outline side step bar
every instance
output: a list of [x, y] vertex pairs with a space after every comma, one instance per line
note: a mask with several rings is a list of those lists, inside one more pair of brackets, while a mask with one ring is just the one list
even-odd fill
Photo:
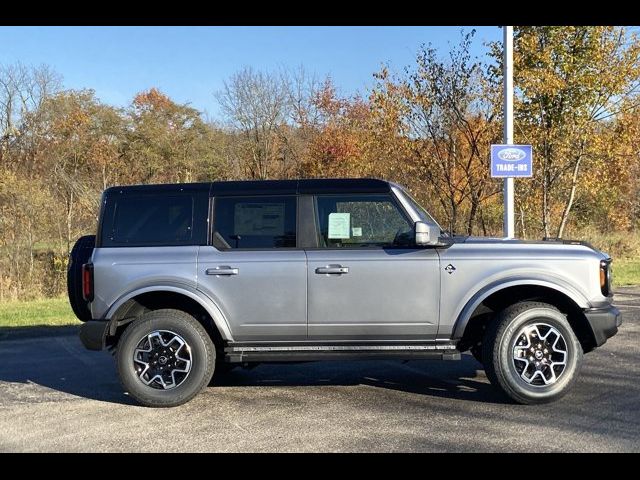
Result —
[[225, 361], [231, 363], [258, 362], [285, 362], [339, 360], [394, 359], [412, 360], [423, 359], [460, 360], [461, 355], [454, 345], [431, 345], [302, 345], [280, 346], [240, 346], [232, 345], [225, 348]]

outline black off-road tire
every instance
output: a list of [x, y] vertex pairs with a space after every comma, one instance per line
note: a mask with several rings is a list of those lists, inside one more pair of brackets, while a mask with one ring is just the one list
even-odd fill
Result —
[[89, 261], [95, 246], [95, 235], [87, 235], [79, 238], [74, 245], [69, 255], [67, 274], [67, 282], [68, 296], [70, 304], [74, 313], [78, 319], [84, 322], [91, 320], [92, 316], [88, 304], [84, 299], [82, 293], [82, 266]]
[[[162, 309], [149, 312], [143, 315], [126, 328], [118, 343], [116, 356], [117, 368], [121, 383], [126, 391], [142, 405], [152, 407], [171, 407], [178, 406], [187, 402], [197, 395], [204, 387], [208, 385], [213, 375], [216, 361], [216, 350], [210, 337], [202, 325], [190, 315], [182, 311], [169, 309]], [[139, 378], [133, 358], [135, 350], [140, 342], [152, 332], [161, 330], [173, 332], [183, 338], [190, 348], [191, 362], [191, 369], [185, 379], [172, 389], [162, 389], [147, 385]]]
[[[583, 353], [582, 347], [565, 316], [555, 307], [545, 303], [528, 301], [518, 303], [506, 308], [497, 315], [489, 325], [483, 340], [483, 363], [487, 376], [492, 384], [500, 389], [515, 402], [523, 404], [539, 404], [552, 402], [564, 396], [570, 389], [576, 380], [582, 363]], [[565, 338], [567, 357], [566, 366], [555, 382], [549, 385], [537, 386], [529, 384], [518, 374], [513, 362], [513, 350], [518, 332], [527, 325], [540, 322], [552, 326]]]
[[482, 364], [483, 364], [484, 361], [483, 356], [483, 347], [482, 343], [480, 343], [472, 346], [469, 350], [469, 351], [476, 361]]

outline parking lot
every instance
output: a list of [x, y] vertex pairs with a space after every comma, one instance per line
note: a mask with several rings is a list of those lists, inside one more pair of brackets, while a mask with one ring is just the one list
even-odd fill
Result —
[[151, 409], [137, 406], [122, 390], [116, 376], [113, 358], [106, 352], [85, 352], [73, 328], [31, 332], [0, 330], [0, 451], [138, 451], [161, 452], [188, 451], [561, 451], [640, 451], [640, 289], [620, 289], [615, 299], [625, 318], [619, 333], [598, 350], [586, 355], [580, 379], [567, 397], [552, 405], [522, 406], [507, 403], [488, 382], [480, 365], [468, 354], [460, 362], [414, 361], [404, 363], [396, 361], [330, 362], [284, 365], [263, 365], [251, 370], [237, 369], [219, 379], [191, 402], [175, 409]]

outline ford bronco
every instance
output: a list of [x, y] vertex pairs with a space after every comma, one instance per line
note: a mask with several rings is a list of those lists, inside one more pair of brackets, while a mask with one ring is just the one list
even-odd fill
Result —
[[526, 404], [550, 402], [565, 394], [577, 378], [583, 356], [615, 334], [622, 318], [612, 303], [611, 258], [583, 242], [558, 240], [532, 241], [492, 238], [456, 237], [442, 231], [437, 222], [400, 185], [376, 179], [308, 179], [276, 181], [245, 181], [112, 187], [104, 191], [96, 236], [80, 237], [69, 256], [68, 287], [70, 302], [82, 325], [79, 336], [88, 350], [111, 349], [115, 355], [119, 376], [125, 390], [143, 405], [158, 407], [175, 406], [186, 402], [208, 385], [214, 375], [237, 366], [252, 366], [261, 362], [290, 362], [374, 358], [455, 360], [468, 350], [484, 368], [491, 383], [516, 402]]

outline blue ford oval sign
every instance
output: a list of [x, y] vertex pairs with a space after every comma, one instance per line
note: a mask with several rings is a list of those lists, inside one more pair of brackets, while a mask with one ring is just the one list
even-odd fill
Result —
[[532, 145], [491, 145], [491, 176], [499, 178], [508, 177], [532, 177]]
[[519, 148], [511, 147], [510, 148], [506, 148], [498, 151], [498, 159], [506, 161], [517, 161], [521, 160], [525, 158], [527, 154], [524, 150]]

